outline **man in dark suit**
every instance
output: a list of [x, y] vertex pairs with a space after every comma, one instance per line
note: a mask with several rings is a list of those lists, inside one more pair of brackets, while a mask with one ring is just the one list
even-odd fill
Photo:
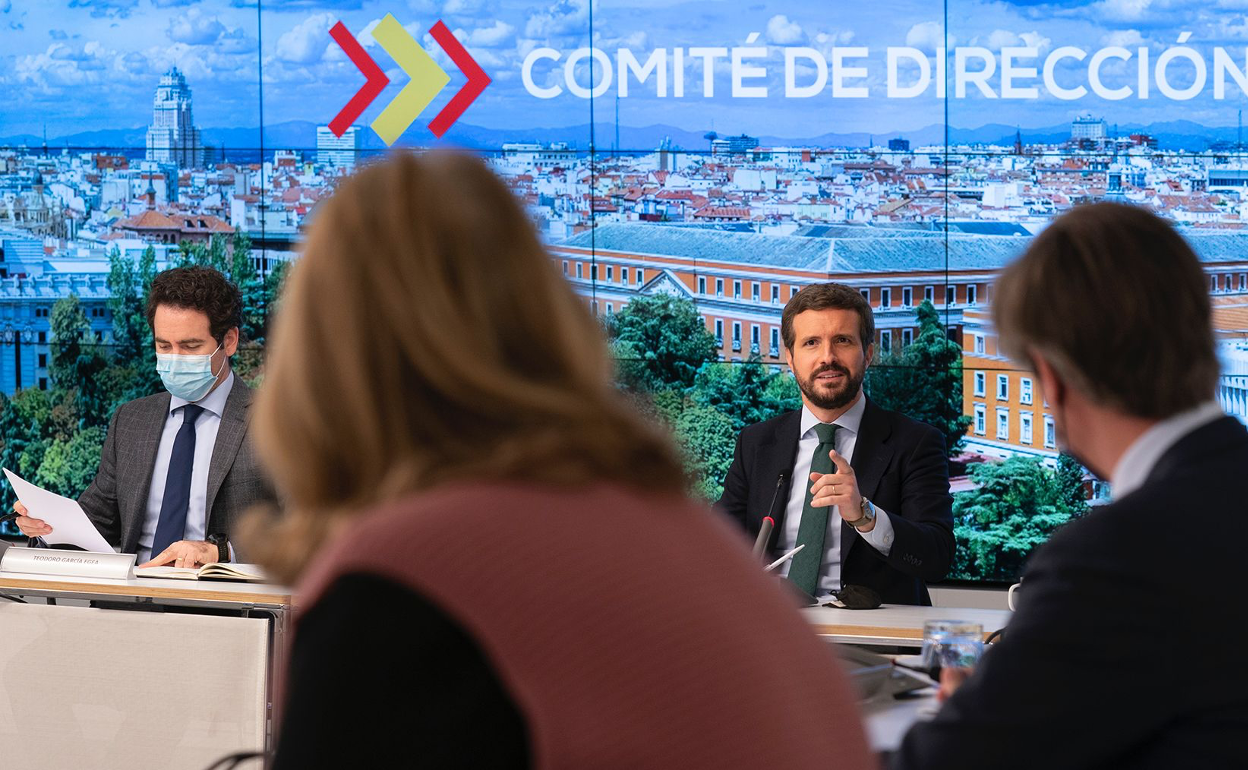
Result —
[[1110, 479], [1114, 500], [1056, 533], [1028, 564], [1014, 615], [1001, 642], [988, 651], [973, 674], [944, 674], [945, 703], [934, 720], [913, 727], [894, 758], [894, 768], [1241, 768], [1248, 765], [1248, 666], [1243, 665], [1243, 640], [1248, 637], [1248, 615], [1243, 610], [1242, 552], [1248, 537], [1248, 509], [1241, 482], [1248, 465], [1248, 432], [1214, 402], [1219, 375], [1206, 277], [1193, 251], [1169, 225], [1143, 209], [1104, 203], [1076, 209], [1051, 224], [998, 280], [994, 296], [995, 324], [1003, 349], [1035, 370], [1053, 415], [1059, 443], [1100, 477]]
[[[251, 390], [231, 372], [230, 358], [238, 348], [241, 300], [238, 290], [218, 271], [200, 267], [169, 269], [154, 278], [146, 311], [157, 354], [157, 369], [168, 392], [134, 400], [117, 407], [109, 426], [96, 476], [78, 502], [109, 543], [153, 566], [191, 567], [233, 558], [229, 538], [236, 516], [253, 503], [274, 498], [247, 439]], [[52, 527], [30, 516], [19, 502], [17, 525], [27, 537], [50, 536]]]
[[803, 408], [746, 428], [739, 438], [718, 506], [756, 538], [766, 515], [776, 522], [766, 549], [780, 554], [802, 544], [803, 548], [780, 572], [807, 595], [818, 596], [851, 584], [874, 589], [886, 604], [931, 604], [925, 582], [944, 578], [952, 562], [954, 544], [948, 470], [943, 436], [934, 428], [876, 406], [863, 394], [862, 383], [873, 356], [874, 322], [869, 304], [854, 288], [828, 282], [804, 287], [785, 305], [781, 328], [786, 358], [802, 392]]

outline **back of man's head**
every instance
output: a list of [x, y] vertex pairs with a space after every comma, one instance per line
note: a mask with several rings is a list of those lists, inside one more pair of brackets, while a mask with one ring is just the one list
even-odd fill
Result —
[[1219, 376], [1206, 278], [1192, 249], [1168, 223], [1139, 207], [1108, 203], [1081, 206], [1055, 220], [997, 280], [993, 299], [994, 317], [1002, 348], [1020, 362], [1043, 356], [1059, 377], [1098, 404], [1139, 418], [1164, 419], [1213, 398]]

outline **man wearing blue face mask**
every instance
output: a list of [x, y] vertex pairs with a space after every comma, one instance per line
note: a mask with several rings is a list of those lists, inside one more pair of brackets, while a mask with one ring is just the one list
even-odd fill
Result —
[[[168, 392], [121, 404], [112, 417], [95, 480], [78, 500], [84, 511], [108, 541], [125, 553], [136, 553], [142, 566], [166, 565], [192, 567], [233, 558], [228, 536], [236, 516], [255, 502], [273, 500], [272, 490], [262, 475], [247, 437], [251, 390], [231, 372], [230, 358], [238, 348], [242, 306], [238, 290], [219, 271], [201, 267], [186, 267], [164, 271], [154, 278], [145, 312], [153, 332], [158, 372]], [[29, 537], [47, 536], [53, 531], [45, 522], [29, 517], [19, 502], [17, 525]]]

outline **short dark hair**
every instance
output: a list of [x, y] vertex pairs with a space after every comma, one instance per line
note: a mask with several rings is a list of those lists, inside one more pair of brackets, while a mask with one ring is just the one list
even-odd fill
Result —
[[1002, 349], [1017, 360], [1034, 366], [1033, 353], [1042, 356], [1061, 377], [1096, 402], [1137, 417], [1163, 419], [1214, 398], [1220, 373], [1212, 324], [1208, 279], [1190, 245], [1165, 221], [1140, 207], [1114, 203], [1098, 203], [1077, 207], [1052, 222], [1000, 276], [994, 289], [993, 314]]
[[152, 282], [146, 307], [146, 315], [149, 325], [153, 326], [155, 311], [158, 306], [163, 305], [202, 312], [207, 316], [211, 335], [219, 343], [223, 343], [225, 334], [232, 328], [241, 327], [242, 320], [240, 291], [222, 273], [212, 268], [197, 266], [171, 268], [156, 275]]
[[867, 301], [858, 290], [842, 284], [828, 282], [808, 285], [804, 287], [793, 296], [786, 305], [782, 314], [781, 333], [785, 347], [791, 352], [795, 343], [793, 321], [797, 315], [808, 310], [842, 309], [856, 311], [859, 316], [859, 331], [864, 352], [874, 340], [875, 325], [872, 311]]

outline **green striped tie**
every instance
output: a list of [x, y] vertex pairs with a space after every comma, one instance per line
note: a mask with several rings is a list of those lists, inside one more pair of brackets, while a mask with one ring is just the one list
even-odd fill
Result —
[[[794, 483], [805, 483], [807, 489], [798, 531], [797, 544], [806, 546], [794, 558], [787, 578], [809, 595], [814, 595], [817, 585], [824, 553], [824, 542], [832, 506], [813, 507], [810, 486], [814, 483], [807, 479], [795, 479]], [[814, 451], [810, 469], [812, 473], [827, 474], [835, 471], [829, 452], [835, 449], [834, 442], [837, 426], [819, 423], [814, 426], [820, 442]]]

